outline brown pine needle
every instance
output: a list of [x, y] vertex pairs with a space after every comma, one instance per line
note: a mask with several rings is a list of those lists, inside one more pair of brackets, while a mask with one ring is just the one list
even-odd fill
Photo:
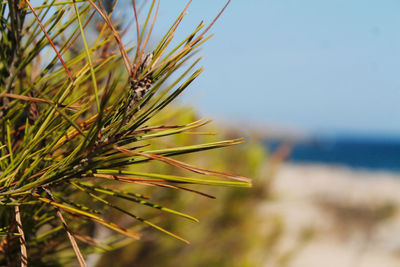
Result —
[[210, 24], [196, 39], [191, 43], [194, 44], [201, 40], [203, 37], [215, 23], [224, 11], [229, 4], [231, 0], [228, 0], [227, 2], [222, 9]]
[[30, 3], [29, 0], [24, 1], [29, 5], [29, 7], [34, 15], [36, 20], [40, 26], [43, 32], [53, 48], [57, 55], [64, 68], [66, 71], [69, 78], [71, 82], [74, 82], [72, 75], [69, 70], [64, 61], [62, 57], [55, 46], [52, 40], [48, 34], [45, 28], [41, 22], [35, 10]]
[[104, 14], [102, 10], [100, 10], [98, 6], [92, 1], [94, 0], [88, 0], [90, 3], [96, 10], [99, 14], [104, 20], [112, 32], [115, 39], [120, 50], [122, 57], [124, 61], [125, 66], [128, 72], [129, 73], [130, 73], [132, 69], [132, 65], [129, 59], [128, 55], [124, 46], [119, 35], [112, 24], [108, 16]]
[[[54, 207], [56, 210], [57, 215], [62, 223], [63, 227], [67, 233], [68, 237], [73, 248], [74, 252], [81, 267], [87, 267], [87, 265], [82, 254], [76, 241], [73, 233], [67, 225], [65, 220], [59, 208], [58, 207]], [[44, 188], [47, 193], [54, 202], [55, 200], [53, 194], [48, 189]]]
[[224, 172], [209, 170], [197, 167], [177, 160], [159, 155], [140, 152], [133, 151], [120, 147], [115, 147], [115, 149], [123, 153], [142, 156], [152, 159], [164, 162], [173, 166], [180, 168], [185, 169], [192, 172], [204, 175], [210, 175], [218, 177], [241, 181], [250, 183], [251, 181], [250, 179], [246, 177], [233, 174]]
[[[52, 101], [40, 98], [26, 96], [10, 93], [1, 93], [0, 96], [0, 98], [7, 97], [21, 100], [30, 102], [43, 103], [52, 105], [56, 105], [56, 103]], [[68, 106], [69, 109], [73, 109], [77, 110], [82, 107], [79, 105], [73, 104]], [[57, 104], [61, 107], [67, 107], [66, 105], [62, 104]]]

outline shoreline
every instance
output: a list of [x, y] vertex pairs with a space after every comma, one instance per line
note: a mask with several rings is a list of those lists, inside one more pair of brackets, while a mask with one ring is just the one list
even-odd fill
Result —
[[[287, 161], [282, 164], [282, 165], [303, 167], [316, 167], [330, 169], [347, 170], [351, 171], [355, 173], [367, 173], [382, 174], [386, 174], [390, 176], [398, 176], [400, 179], [400, 170], [387, 169], [383, 168], [377, 168], [359, 167], [355, 167], [344, 164], [331, 163], [319, 162], [307, 162], [293, 161], [287, 160]], [[399, 162], [399, 167], [400, 165], [400, 160]]]
[[302, 245], [291, 262], [290, 266], [297, 267], [316, 267], [320, 266], [329, 267], [345, 266], [372, 267], [379, 266], [392, 267], [400, 265], [400, 173], [352, 169], [347, 167], [318, 164], [284, 163], [277, 168], [272, 184], [273, 201], [261, 205], [259, 212], [268, 216], [280, 216], [286, 227], [280, 245], [280, 250], [287, 251], [297, 242], [295, 237], [299, 237], [306, 230], [312, 233], [312, 238]]

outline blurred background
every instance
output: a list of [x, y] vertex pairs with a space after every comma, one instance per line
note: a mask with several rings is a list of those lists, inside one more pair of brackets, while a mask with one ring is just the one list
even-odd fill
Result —
[[[184, 144], [193, 142], [195, 138], [209, 138], [213, 140], [243, 136], [248, 140], [244, 145], [219, 151], [211, 151], [192, 158], [185, 157], [185, 161], [209, 168], [225, 170], [254, 178], [253, 189], [206, 188], [206, 192], [216, 196], [215, 200], [205, 199], [189, 193], [167, 193], [162, 190], [156, 194], [161, 202], [200, 218], [200, 223], [193, 224], [169, 217], [162, 218], [161, 222], [192, 242], [189, 246], [150, 230], [145, 240], [91, 259], [94, 266], [290, 266], [296, 267], [381, 266], [399, 266], [400, 262], [400, 136], [400, 123], [395, 119], [400, 113], [400, 82], [398, 74], [400, 67], [400, 1], [292, 1], [254, 0], [250, 1], [232, 1], [212, 30], [213, 36], [200, 52], [205, 72], [194, 82], [180, 102], [171, 107], [171, 115], [166, 120], [186, 122], [199, 117], [215, 119], [209, 130], [219, 132], [217, 137], [182, 137], [169, 141]], [[194, 0], [175, 37], [179, 41], [203, 20], [210, 23], [226, 0], [204, 1]], [[186, 1], [161, 1], [159, 14], [152, 38], [158, 40], [185, 6]], [[123, 1], [117, 5], [116, 13], [125, 25], [133, 24], [133, 8]], [[133, 25], [125, 38], [134, 36]]]

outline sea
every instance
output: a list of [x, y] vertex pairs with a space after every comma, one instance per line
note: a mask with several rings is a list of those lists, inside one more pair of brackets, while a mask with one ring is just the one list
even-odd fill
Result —
[[[376, 138], [369, 138], [347, 137], [317, 137], [290, 143], [291, 148], [291, 152], [286, 161], [297, 163], [314, 163], [345, 166], [357, 169], [361, 169], [381, 171], [386, 171], [400, 173], [400, 139]], [[266, 140], [265, 144], [269, 151], [274, 151], [277, 147], [286, 142], [278, 140]]]

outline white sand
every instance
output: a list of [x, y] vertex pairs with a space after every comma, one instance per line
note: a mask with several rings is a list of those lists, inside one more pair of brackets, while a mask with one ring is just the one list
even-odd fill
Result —
[[[259, 212], [269, 217], [272, 213], [282, 217], [284, 224], [284, 234], [279, 244], [279, 251], [283, 253], [296, 247], [300, 233], [307, 229], [313, 233], [312, 237], [309, 242], [302, 244], [298, 250], [294, 250], [293, 256], [287, 266], [298, 267], [396, 267], [400, 266], [400, 174], [354, 170], [344, 168], [319, 165], [306, 165], [284, 164], [278, 170], [273, 185], [273, 193], [276, 200], [262, 205]], [[269, 261], [265, 266], [276, 266], [276, 262]]]

